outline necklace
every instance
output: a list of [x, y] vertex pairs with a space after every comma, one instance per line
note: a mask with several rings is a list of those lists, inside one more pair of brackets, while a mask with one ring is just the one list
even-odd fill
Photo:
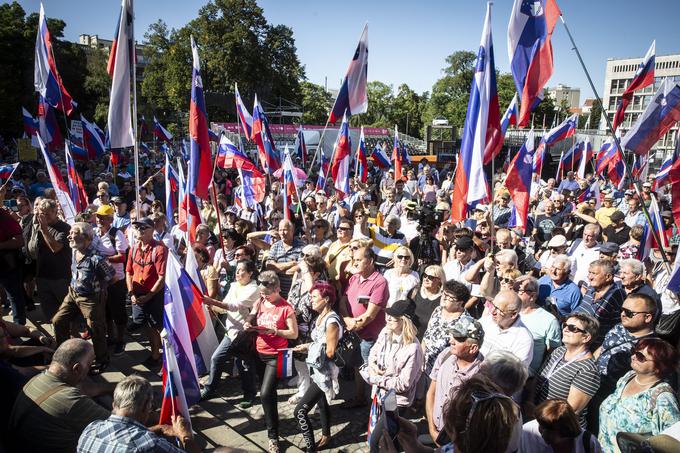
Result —
[[660, 380], [658, 379], [654, 380], [653, 382], [647, 383], [643, 383], [638, 379], [638, 375], [637, 374], [634, 378], [635, 381], [639, 386], [644, 387], [650, 386], [654, 384]]

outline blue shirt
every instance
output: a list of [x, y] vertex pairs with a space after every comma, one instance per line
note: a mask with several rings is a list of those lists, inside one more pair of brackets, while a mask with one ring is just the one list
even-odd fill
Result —
[[30, 185], [28, 194], [32, 200], [39, 196], [44, 196], [45, 189], [53, 187], [50, 181], [46, 181], [44, 182], [36, 182]]
[[115, 213], [112, 225], [116, 228], [124, 231], [131, 223], [130, 217], [128, 213], [127, 213], [123, 216], [119, 216]]
[[163, 438], [158, 436], [133, 419], [112, 414], [108, 419], [95, 421], [89, 424], [82, 433], [79, 439], [77, 453], [111, 453], [140, 452], [179, 453], [185, 451], [173, 445]]
[[573, 281], [569, 279], [562, 284], [555, 287], [549, 275], [545, 275], [539, 279], [538, 300], [538, 304], [545, 307], [547, 297], [552, 297], [560, 315], [565, 316], [574, 311], [579, 305], [581, 298], [581, 293], [579, 287]]
[[575, 180], [569, 181], [571, 180], [565, 179], [560, 182], [558, 189], [557, 188], [558, 193], [562, 193], [563, 190], [568, 190], [572, 192], [578, 191], [580, 188], [578, 182]]

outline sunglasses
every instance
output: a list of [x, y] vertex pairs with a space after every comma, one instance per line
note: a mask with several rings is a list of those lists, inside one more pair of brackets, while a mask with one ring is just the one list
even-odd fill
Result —
[[499, 281], [500, 283], [513, 284], [515, 280], [511, 278], [503, 277], [499, 279]]
[[337, 230], [344, 231], [349, 231], [352, 229], [349, 227], [338, 227]]
[[144, 231], [151, 228], [150, 226], [144, 225], [134, 225], [134, 228], [140, 231]]
[[396, 258], [400, 260], [405, 260], [409, 259], [409, 256], [405, 255], [397, 255]]
[[633, 358], [639, 362], [642, 363], [652, 359], [647, 358], [642, 352], [638, 351], [631, 351], [631, 358]]
[[431, 281], [436, 281], [441, 279], [439, 277], [428, 274], [424, 274], [423, 277], [423, 278]]
[[274, 282], [270, 281], [267, 281], [257, 280], [257, 284], [258, 286], [269, 287], [274, 285]]
[[633, 318], [635, 316], [639, 314], [651, 314], [650, 312], [646, 312], [642, 311], [638, 312], [634, 311], [624, 308], [622, 308], [622, 313], [625, 317], [629, 318]]
[[573, 324], [563, 323], [563, 328], [572, 333], [577, 333], [586, 334], [586, 331], [580, 328]]

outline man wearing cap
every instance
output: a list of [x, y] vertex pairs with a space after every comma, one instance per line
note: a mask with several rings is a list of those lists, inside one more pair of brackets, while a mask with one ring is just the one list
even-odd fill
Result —
[[168, 249], [160, 242], [153, 239], [154, 223], [149, 217], [144, 217], [132, 223], [136, 236], [137, 242], [132, 246], [127, 258], [126, 269], [126, 283], [132, 304], [132, 316], [134, 324], [145, 324], [150, 343], [151, 353], [145, 364], [154, 369], [161, 364], [161, 357], [160, 349], [161, 345], [160, 332], [163, 326], [164, 278]]
[[608, 242], [612, 242], [621, 245], [629, 240], [630, 227], [624, 221], [626, 217], [621, 211], [615, 210], [609, 217], [611, 222], [603, 231], [603, 235]]
[[649, 206], [652, 196], [654, 196], [652, 192], [652, 185], [650, 182], [646, 182], [642, 184], [642, 186], [643, 190], [641, 194], [642, 201], [645, 203], [645, 206]]
[[484, 331], [481, 324], [469, 315], [463, 314], [456, 321], [449, 331], [450, 343], [451, 347], [441, 352], [436, 360], [429, 376], [431, 381], [427, 394], [425, 410], [430, 434], [434, 442], [444, 427], [443, 413], [446, 406], [455, 396], [457, 388], [464, 382], [478, 372], [483, 360], [483, 356], [480, 351], [484, 338]]
[[480, 349], [485, 356], [496, 350], [503, 350], [511, 352], [529, 368], [533, 358], [533, 336], [520, 318], [522, 302], [519, 296], [513, 290], [501, 290], [494, 298], [492, 302], [491, 317], [487, 316], [482, 318], [481, 324], [485, 334], [485, 341]]
[[551, 238], [547, 245], [548, 250], [542, 253], [539, 259], [542, 274], [547, 274], [551, 267], [556, 256], [560, 255], [565, 253], [567, 248], [567, 240], [565, 236], [561, 235], [556, 235]]
[[474, 250], [474, 244], [472, 240], [469, 236], [460, 236], [455, 242], [451, 251], [453, 258], [448, 262], [443, 267], [447, 280], [455, 280], [464, 284], [470, 289], [472, 288], [472, 283], [468, 282], [463, 276], [466, 271], [471, 268], [474, 264], [472, 257]]
[[625, 212], [621, 211], [625, 214], [625, 223], [631, 228], [636, 225], [643, 225], [647, 222], [644, 214], [640, 208], [640, 204], [638, 198], [631, 198], [628, 202], [628, 210]]
[[114, 213], [112, 225], [113, 226], [122, 231], [125, 232], [129, 226], [131, 222], [130, 215], [127, 211], [127, 205], [123, 198], [119, 196], [115, 196], [117, 197], [113, 197], [111, 201], [114, 208]]
[[124, 269], [129, 246], [125, 233], [112, 225], [114, 212], [110, 205], [101, 205], [96, 212], [96, 220], [97, 226], [95, 233], [98, 238], [97, 251], [101, 256], [105, 257], [115, 270], [116, 281], [108, 287], [106, 303], [106, 315], [109, 338], [114, 344], [114, 356], [121, 355], [124, 351], [124, 335], [127, 322], [127, 313], [125, 307], [127, 290]]
[[510, 200], [510, 194], [507, 192], [503, 192], [497, 197], [495, 206], [493, 210], [494, 224], [497, 227], [506, 227], [510, 219], [511, 209], [508, 205]]
[[614, 276], [616, 276], [619, 270], [618, 255], [620, 249], [619, 245], [613, 242], [604, 242], [599, 248], [599, 260], [603, 260], [608, 261], [614, 266], [615, 270]]
[[611, 222], [610, 216], [617, 210], [613, 205], [613, 194], [610, 192], [605, 194], [603, 201], [602, 207], [597, 210], [595, 214], [595, 218], [603, 229], [607, 227]]
[[632, 198], [634, 194], [633, 190], [628, 189], [624, 191], [624, 196], [619, 202], [616, 207], [625, 214], [629, 213], [628, 212], [629, 207], [629, 203]]

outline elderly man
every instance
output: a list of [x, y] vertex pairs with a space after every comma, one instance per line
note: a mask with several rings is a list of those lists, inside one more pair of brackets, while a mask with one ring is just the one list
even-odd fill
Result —
[[297, 262], [302, 258], [302, 248], [306, 245], [303, 241], [295, 236], [295, 228], [292, 222], [284, 219], [279, 222], [278, 228], [278, 232], [281, 239], [273, 244], [270, 249], [266, 265], [267, 270], [271, 270], [277, 273], [280, 283], [281, 296], [287, 299], [292, 282], [292, 277], [297, 269]]
[[[154, 408], [154, 398], [153, 389], [149, 381], [140, 376], [131, 375], [120, 381], [116, 387], [113, 396], [113, 412], [107, 419], [94, 421], [87, 426], [79, 437], [77, 453], [121, 453], [133, 451], [138, 452], [198, 452], [201, 448], [196, 444], [189, 422], [180, 415], [174, 416], [172, 420], [172, 426], [164, 425], [157, 425], [150, 428], [146, 427]], [[182, 450], [158, 435], [175, 437], [181, 442]]]
[[116, 228], [125, 232], [129, 226], [131, 222], [130, 215], [127, 211], [127, 205], [121, 196], [117, 196], [112, 198], [112, 204], [115, 210], [112, 225]]
[[592, 343], [596, 347], [600, 346], [607, 332], [618, 322], [622, 305], [626, 295], [624, 290], [614, 282], [614, 275], [615, 269], [612, 262], [604, 260], [596, 260], [589, 266], [589, 285], [577, 310], [588, 313], [597, 319], [600, 324], [600, 328]]
[[136, 236], [136, 242], [128, 254], [126, 265], [126, 284], [132, 305], [132, 319], [134, 324], [145, 326], [151, 349], [150, 357], [144, 362], [146, 366], [153, 369], [161, 365], [160, 347], [161, 347], [160, 331], [163, 327], [164, 280], [168, 249], [160, 242], [153, 239], [154, 223], [149, 217], [144, 217], [132, 223]]
[[483, 361], [483, 355], [479, 352], [484, 339], [484, 331], [481, 324], [469, 315], [463, 314], [455, 322], [449, 331], [449, 342], [451, 347], [441, 352], [436, 359], [430, 374], [431, 382], [427, 393], [425, 408], [429, 432], [434, 442], [444, 427], [444, 407], [454, 398], [458, 387], [478, 371]]
[[481, 322], [485, 335], [485, 340], [480, 350], [486, 357], [491, 351], [502, 350], [509, 351], [519, 358], [528, 368], [533, 360], [533, 346], [534, 342], [532, 334], [519, 317], [522, 307], [522, 300], [513, 290], [503, 290], [498, 293], [492, 302], [491, 317], [483, 317]]
[[511, 213], [511, 209], [509, 206], [510, 198], [510, 194], [507, 192], [502, 192], [496, 199], [496, 203], [493, 210], [494, 225], [498, 227], [506, 227], [510, 219]]
[[575, 178], [575, 175], [573, 171], [567, 171], [567, 177], [561, 181], [557, 189], [558, 192], [561, 193], [565, 190], [572, 192], [579, 191], [579, 185]]
[[115, 283], [109, 284], [106, 303], [107, 327], [109, 338], [114, 344], [113, 356], [117, 356], [122, 354], [125, 348], [124, 339], [125, 327], [127, 323], [127, 313], [125, 307], [127, 292], [124, 269], [129, 245], [126, 236], [123, 231], [112, 225], [114, 212], [110, 206], [101, 206], [96, 213], [97, 227], [95, 231], [98, 238], [97, 250], [99, 254], [107, 259], [114, 269], [116, 279]]
[[82, 313], [92, 334], [92, 341], [94, 348], [96, 360], [90, 371], [94, 373], [100, 373], [104, 371], [109, 361], [106, 339], [106, 286], [116, 281], [116, 271], [107, 260], [99, 254], [93, 243], [94, 237], [94, 231], [91, 225], [83, 222], [75, 222], [71, 228], [68, 239], [73, 252], [73, 260], [75, 264], [75, 271], [67, 294], [58, 311], [52, 319], [54, 327], [57, 344], [61, 344], [69, 338], [70, 323]]
[[398, 217], [402, 216], [402, 204], [396, 200], [396, 192], [394, 188], [388, 190], [386, 196], [386, 200], [380, 205], [379, 210], [383, 217], [383, 219], [387, 219], [390, 215], [394, 215]]
[[522, 303], [520, 318], [523, 323], [531, 333], [534, 341], [533, 346], [533, 356], [529, 369], [532, 374], [537, 374], [545, 356], [561, 344], [561, 335], [560, 324], [553, 314], [542, 308], [536, 305], [538, 290], [538, 282], [534, 277], [528, 276], [521, 276], [516, 280], [515, 285], [516, 290]]
[[570, 270], [570, 260], [565, 254], [554, 257], [552, 264], [547, 273], [538, 280], [538, 304], [548, 309], [555, 308], [561, 317], [567, 316], [577, 308], [581, 300], [581, 293], [579, 287], [569, 278]]
[[621, 284], [623, 288], [628, 296], [635, 294], [645, 294], [652, 298], [656, 304], [656, 310], [655, 317], [660, 316], [661, 310], [661, 299], [659, 293], [649, 285], [646, 280], [646, 273], [644, 265], [640, 260], [634, 259], [626, 259], [619, 262], [620, 269], [618, 274], [621, 280]]
[[584, 228], [582, 238], [575, 242], [568, 254], [571, 260], [571, 270], [572, 280], [577, 284], [581, 284], [581, 282], [587, 282], [588, 270], [591, 263], [599, 258], [599, 245], [598, 241], [600, 237], [601, 227], [596, 224], [587, 224]]
[[643, 212], [640, 208], [640, 201], [636, 198], [629, 198], [627, 205], [627, 211], [623, 212], [626, 215], [624, 220], [626, 225], [631, 228], [636, 225], [645, 225], [647, 222]]
[[94, 358], [94, 353], [91, 343], [81, 339], [70, 339], [61, 344], [57, 349], [47, 370], [31, 379], [25, 386], [15, 402], [10, 419], [10, 433], [12, 433], [16, 449], [13, 451], [32, 452], [59, 452], [71, 453], [75, 451], [79, 437], [84, 428], [95, 420], [103, 420], [109, 416], [109, 412], [90, 398], [106, 392], [108, 386], [89, 386], [89, 396], [83, 391], [85, 380]]

